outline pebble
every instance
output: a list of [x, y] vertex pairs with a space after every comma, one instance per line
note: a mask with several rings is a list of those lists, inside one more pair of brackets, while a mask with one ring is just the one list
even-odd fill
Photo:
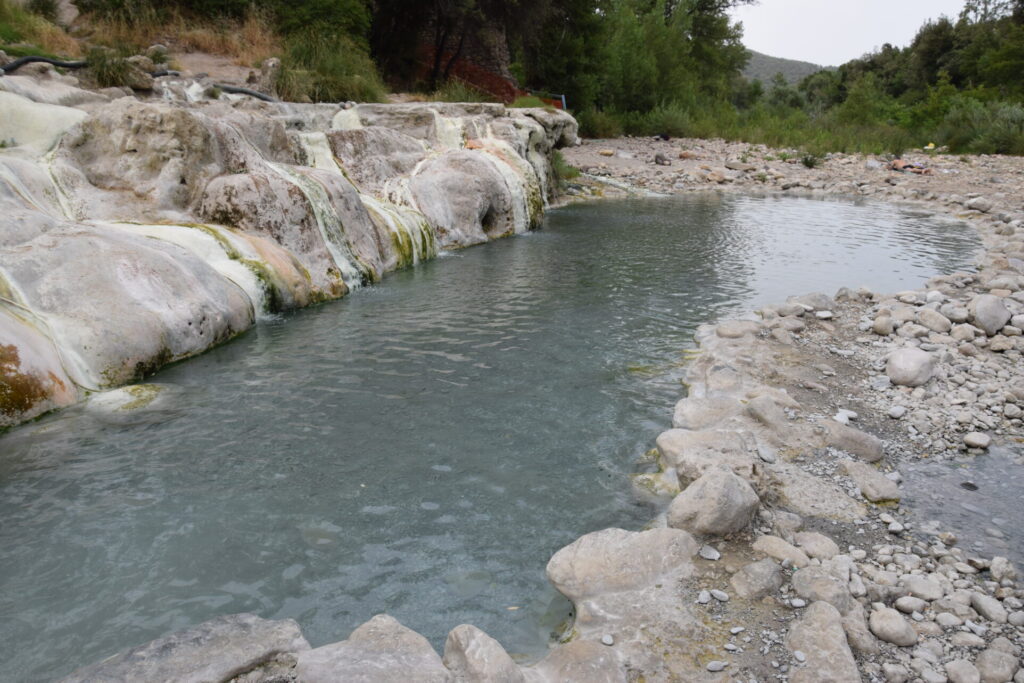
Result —
[[711, 598], [711, 594], [708, 590], [703, 590], [698, 593], [697, 602], [699, 604], [706, 604], [710, 602]]
[[806, 654], [799, 650], [793, 652], [794, 657], [798, 662], [803, 663], [806, 661]]
[[726, 592], [716, 589], [710, 591], [710, 596], [721, 602], [726, 602], [729, 600], [729, 596]]
[[907, 408], [901, 405], [897, 405], [891, 407], [888, 411], [888, 416], [893, 419], [899, 419], [903, 417], [907, 412]]
[[708, 545], [705, 545], [700, 548], [698, 555], [702, 558], [711, 561], [716, 561], [720, 559], [721, 555], [719, 551], [713, 547]]
[[709, 662], [706, 667], [709, 672], [721, 672], [728, 666], [728, 662], [714, 660]]
[[730, 633], [733, 635], [736, 635], [745, 631], [745, 627], [739, 626], [737, 626], [730, 629]]
[[805, 607], [807, 603], [804, 599], [799, 598], [795, 598], [790, 601], [790, 605], [795, 608], [801, 608]]
[[821, 320], [831, 320], [834, 316], [833, 311], [823, 310], [821, 311], [817, 311], [815, 314], [816, 317]]
[[963, 442], [969, 447], [974, 448], [987, 449], [991, 443], [991, 437], [986, 434], [979, 432], [971, 432], [964, 436]]
[[602, 635], [601, 641], [604, 645], [609, 646], [614, 645], [614, 637], [608, 634]]

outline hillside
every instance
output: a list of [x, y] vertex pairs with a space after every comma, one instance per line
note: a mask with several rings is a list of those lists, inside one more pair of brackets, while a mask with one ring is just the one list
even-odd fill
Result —
[[795, 84], [807, 76], [826, 68], [812, 63], [769, 56], [749, 49], [750, 59], [747, 65], [743, 70], [743, 75], [750, 80], [759, 80], [763, 83], [769, 83], [776, 73], [782, 73], [788, 83]]

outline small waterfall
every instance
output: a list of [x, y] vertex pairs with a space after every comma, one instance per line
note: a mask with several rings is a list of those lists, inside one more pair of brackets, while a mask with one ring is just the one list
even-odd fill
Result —
[[344, 175], [342, 168], [338, 163], [325, 133], [321, 132], [304, 132], [296, 134], [305, 153], [308, 165], [314, 168]]
[[464, 146], [464, 124], [460, 119], [454, 118], [444, 117], [435, 109], [431, 109], [434, 120], [434, 130], [439, 146], [443, 148], [460, 149]]
[[358, 260], [352, 252], [345, 238], [343, 225], [332, 205], [326, 190], [320, 183], [287, 165], [267, 161], [267, 165], [284, 179], [298, 187], [309, 201], [322, 236], [332, 258], [342, 275], [343, 280], [350, 290], [360, 287], [369, 276], [369, 272]]
[[361, 200], [368, 211], [386, 225], [392, 234], [392, 239], [398, 255], [397, 268], [408, 267], [437, 256], [436, 238], [433, 231], [423, 215], [417, 211], [381, 201], [368, 195], [361, 195]]

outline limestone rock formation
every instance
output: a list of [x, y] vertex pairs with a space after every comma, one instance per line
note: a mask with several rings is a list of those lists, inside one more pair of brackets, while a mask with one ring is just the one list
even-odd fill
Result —
[[83, 391], [109, 388], [140, 379], [165, 363], [197, 354], [248, 329], [261, 316], [339, 297], [392, 271], [434, 257], [440, 249], [466, 246], [533, 229], [553, 191], [550, 154], [555, 147], [576, 143], [576, 123], [567, 113], [508, 109], [499, 104], [287, 105], [239, 98], [197, 103], [185, 84], [162, 83], [163, 99], [142, 100], [81, 90], [55, 72], [46, 79], [6, 75], [0, 82], [0, 140], [0, 208], [6, 220], [0, 235], [0, 327], [4, 332], [0, 365], [7, 388], [0, 396], [0, 426], [7, 426], [77, 400]]

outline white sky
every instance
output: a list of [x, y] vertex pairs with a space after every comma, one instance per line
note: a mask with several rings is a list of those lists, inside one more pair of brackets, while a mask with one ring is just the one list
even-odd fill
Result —
[[945, 15], [955, 20], [964, 4], [964, 0], [760, 0], [755, 5], [740, 7], [732, 11], [733, 19], [742, 21], [744, 28], [743, 42], [749, 48], [772, 56], [807, 61], [826, 66], [835, 66], [859, 57], [886, 43], [901, 47], [908, 45], [920, 27], [926, 20]]

